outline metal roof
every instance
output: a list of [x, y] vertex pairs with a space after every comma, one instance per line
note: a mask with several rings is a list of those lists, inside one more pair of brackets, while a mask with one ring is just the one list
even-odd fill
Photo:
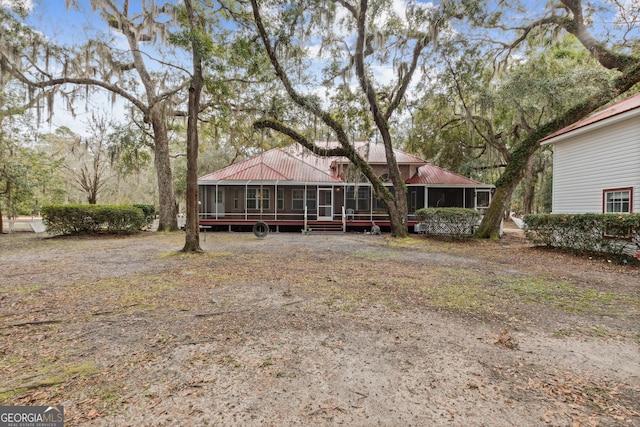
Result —
[[553, 143], [552, 139], [584, 127], [601, 122], [624, 113], [636, 110], [640, 113], [640, 93], [625, 99], [610, 106], [583, 119], [553, 133], [542, 139], [540, 142], [544, 144]]
[[431, 164], [427, 164], [417, 169], [417, 173], [405, 182], [408, 184], [435, 184], [458, 185], [483, 185], [479, 182], [474, 180], [440, 167]]
[[261, 180], [268, 181], [276, 181], [323, 182], [342, 182], [338, 178], [333, 176], [329, 167], [325, 165], [327, 161], [316, 155], [307, 150], [307, 158], [300, 157], [282, 148], [276, 148], [246, 160], [229, 166], [201, 177], [198, 181], [217, 181], [221, 180], [236, 181]]
[[[337, 163], [348, 163], [347, 159], [343, 157], [323, 157], [316, 154], [298, 144], [293, 144], [286, 147], [272, 149], [254, 157], [203, 176], [198, 179], [199, 183], [203, 184], [224, 181], [230, 182], [269, 181], [287, 181], [298, 183], [343, 183], [343, 179], [336, 175], [336, 169], [331, 167]], [[430, 164], [424, 160], [399, 150], [395, 150], [398, 165], [419, 165], [416, 174], [405, 182], [408, 184], [455, 185], [466, 185], [477, 186], [482, 184], [476, 181], [434, 165]], [[356, 147], [371, 164], [386, 164], [386, 157], [383, 144], [356, 142]], [[318, 143], [321, 148], [337, 148], [338, 142]]]

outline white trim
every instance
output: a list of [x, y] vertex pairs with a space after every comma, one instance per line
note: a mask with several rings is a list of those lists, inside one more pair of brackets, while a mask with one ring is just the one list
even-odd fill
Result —
[[[333, 211], [334, 207], [334, 187], [323, 187], [317, 186], [317, 201], [316, 199], [317, 206], [317, 221], [333, 221], [334, 215]], [[331, 203], [330, 205], [320, 204], [320, 191], [328, 191], [332, 197], [330, 199]], [[321, 206], [324, 208], [329, 207], [330, 211], [330, 216], [320, 216]]]

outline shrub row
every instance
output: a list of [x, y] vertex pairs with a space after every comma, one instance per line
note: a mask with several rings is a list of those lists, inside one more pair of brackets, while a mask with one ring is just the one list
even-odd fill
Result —
[[156, 213], [156, 209], [154, 205], [144, 204], [133, 204], [132, 206], [142, 210], [143, 212], [144, 217], [145, 221], [147, 224], [147, 226], [150, 226], [155, 218]]
[[473, 234], [482, 216], [480, 212], [473, 209], [455, 208], [422, 208], [415, 211], [417, 219], [420, 221], [419, 231], [426, 234], [433, 235], [446, 235], [456, 237], [460, 237]]
[[576, 253], [602, 253], [611, 255], [620, 259], [635, 255], [640, 252], [640, 214], [545, 214], [541, 215], [525, 215], [523, 219], [526, 227], [525, 236], [535, 244], [569, 249]]
[[122, 234], [134, 233], [141, 230], [147, 223], [143, 209], [135, 206], [93, 205], [49, 205], [42, 208], [43, 221], [49, 233], [66, 235], [79, 234], [94, 234], [99, 233]]

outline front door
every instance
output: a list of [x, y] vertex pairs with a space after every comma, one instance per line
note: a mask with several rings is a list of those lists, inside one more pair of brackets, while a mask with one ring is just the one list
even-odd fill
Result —
[[333, 220], [333, 188], [318, 188], [318, 220], [323, 221], [328, 221]]

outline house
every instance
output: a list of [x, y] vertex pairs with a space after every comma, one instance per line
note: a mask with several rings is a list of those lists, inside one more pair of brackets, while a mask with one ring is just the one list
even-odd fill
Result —
[[[275, 230], [363, 230], [371, 227], [373, 222], [384, 229], [390, 226], [388, 215], [382, 202], [376, 198], [368, 181], [343, 157], [322, 157], [296, 143], [283, 148], [274, 148], [254, 157], [198, 178], [201, 227], [234, 230], [250, 229], [257, 221], [263, 221]], [[429, 163], [423, 159], [395, 149], [397, 162], [408, 189], [409, 227], [418, 223], [414, 214], [417, 209], [425, 207], [462, 207], [480, 209], [488, 207], [494, 187], [462, 176]], [[375, 143], [359, 142], [355, 146], [384, 182], [388, 175], [384, 145]], [[324, 146], [335, 147], [337, 143], [329, 142]]]
[[552, 213], [565, 214], [590, 213], [640, 213], [640, 95], [639, 93], [558, 131], [541, 140], [541, 144], [554, 144]]

